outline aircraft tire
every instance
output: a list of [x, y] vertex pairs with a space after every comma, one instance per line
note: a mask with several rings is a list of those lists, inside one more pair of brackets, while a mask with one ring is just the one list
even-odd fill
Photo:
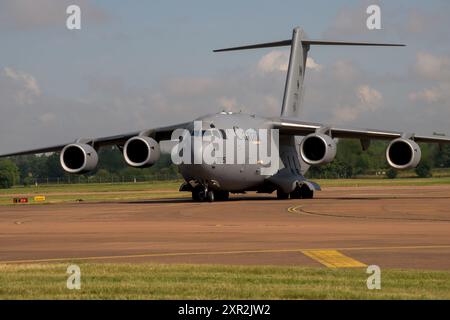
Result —
[[192, 200], [196, 202], [200, 202], [205, 200], [204, 192], [203, 188], [200, 187], [196, 187], [192, 192]]
[[227, 191], [216, 191], [215, 193], [215, 197], [217, 201], [225, 201], [229, 200], [229, 192]]
[[300, 189], [301, 194], [301, 198], [306, 199], [313, 199], [314, 195], [314, 191], [310, 189], [305, 185], [303, 185]]
[[200, 201], [199, 195], [197, 191], [198, 190], [193, 190], [192, 193], [192, 200], [196, 202]]
[[301, 188], [300, 188], [297, 186], [294, 191], [293, 190], [290, 194], [290, 198], [293, 199], [301, 199], [302, 197], [302, 195]]
[[289, 193], [286, 193], [281, 190], [277, 190], [277, 199], [280, 200], [285, 200], [289, 198]]
[[208, 191], [206, 197], [207, 201], [210, 202], [214, 202], [215, 198], [215, 196], [214, 191]]

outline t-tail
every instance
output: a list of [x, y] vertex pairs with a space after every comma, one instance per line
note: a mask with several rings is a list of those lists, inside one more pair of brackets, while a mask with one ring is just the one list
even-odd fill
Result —
[[293, 31], [292, 39], [265, 43], [214, 50], [214, 52], [219, 52], [240, 50], [266, 48], [287, 46], [291, 46], [289, 63], [281, 112], [281, 117], [298, 117], [302, 108], [303, 86], [308, 52], [311, 45], [341, 45], [364, 46], [405, 46], [404, 44], [382, 43], [357, 42], [339, 41], [315, 40], [307, 39], [302, 28], [296, 27]]

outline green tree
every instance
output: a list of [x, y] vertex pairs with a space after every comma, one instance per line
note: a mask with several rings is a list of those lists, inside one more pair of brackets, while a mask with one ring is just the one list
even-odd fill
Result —
[[351, 166], [347, 163], [338, 159], [336, 159], [329, 164], [322, 166], [315, 166], [311, 167], [307, 173], [307, 177], [312, 178], [323, 178], [327, 179], [334, 178], [351, 178], [353, 175], [353, 170]]
[[99, 159], [98, 170], [104, 169], [110, 173], [114, 173], [116, 174], [127, 167], [122, 154], [114, 145], [113, 147], [109, 147], [101, 148], [99, 152]]
[[423, 178], [428, 178], [432, 176], [431, 170], [431, 166], [426, 162], [422, 162], [416, 167], [415, 171], [418, 177]]
[[99, 181], [106, 181], [111, 178], [111, 173], [107, 171], [109, 170], [103, 169], [99, 169], [101, 170], [98, 170], [95, 176], [97, 178], [101, 180]]
[[9, 188], [13, 186], [15, 184], [19, 182], [20, 177], [20, 173], [18, 167], [12, 161], [3, 159], [4, 160], [0, 160], [0, 188]]
[[440, 168], [444, 167], [446, 168], [450, 168], [450, 145], [443, 145], [441, 149], [437, 148], [438, 149], [436, 153], [435, 161], [434, 163], [435, 167], [440, 167]]
[[370, 168], [370, 162], [367, 153], [365, 154], [361, 154], [358, 158], [355, 163], [355, 167], [354, 174], [356, 175], [360, 175], [366, 173]]
[[47, 176], [45, 177], [54, 178], [61, 178], [65, 176], [65, 172], [60, 163], [60, 154], [58, 153], [54, 153], [46, 157], [45, 166], [46, 167], [41, 169], [46, 172], [39, 172], [38, 176], [42, 177]]
[[392, 168], [391, 168], [387, 170], [386, 173], [387, 178], [391, 179], [395, 179], [396, 178], [398, 174], [397, 170], [396, 170]]

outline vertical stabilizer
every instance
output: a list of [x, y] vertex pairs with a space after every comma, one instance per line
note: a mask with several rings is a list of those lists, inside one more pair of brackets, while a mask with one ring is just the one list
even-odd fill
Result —
[[302, 40], [306, 38], [303, 29], [297, 27], [293, 31], [291, 49], [288, 70], [286, 80], [284, 95], [281, 112], [281, 117], [298, 117], [302, 109], [303, 87], [306, 65], [307, 56], [309, 49], [309, 45], [303, 44]]
[[267, 48], [290, 46], [291, 48], [289, 63], [281, 112], [281, 117], [298, 117], [302, 111], [303, 91], [303, 85], [305, 73], [307, 57], [310, 46], [314, 45], [333, 46], [337, 45], [352, 46], [404, 46], [403, 44], [385, 43], [360, 42], [327, 40], [320, 40], [306, 39], [304, 32], [301, 28], [296, 27], [293, 31], [292, 39], [236, 47], [214, 50], [214, 52], [222, 52], [240, 50]]

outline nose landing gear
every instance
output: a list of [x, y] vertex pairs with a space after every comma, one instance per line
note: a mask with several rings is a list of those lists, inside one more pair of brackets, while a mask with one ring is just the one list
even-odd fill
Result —
[[200, 202], [206, 201], [210, 202], [214, 202], [216, 200], [221, 201], [225, 201], [229, 199], [229, 192], [227, 191], [215, 190], [217, 191], [211, 190], [207, 190], [209, 189], [201, 186], [196, 186], [192, 192], [192, 197], [193, 201]]

